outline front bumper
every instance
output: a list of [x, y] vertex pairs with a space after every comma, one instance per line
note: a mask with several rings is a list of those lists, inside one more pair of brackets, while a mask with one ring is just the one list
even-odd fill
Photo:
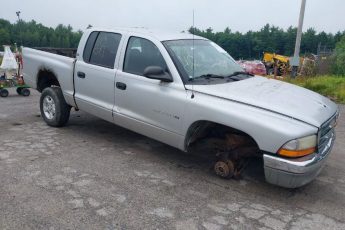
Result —
[[323, 151], [309, 155], [304, 157], [293, 159], [288, 159], [280, 157], [276, 155], [264, 154], [264, 169], [265, 173], [266, 181], [272, 184], [287, 188], [295, 188], [300, 187], [310, 182], [318, 176], [322, 169], [328, 157], [334, 143], [335, 135], [333, 131]]

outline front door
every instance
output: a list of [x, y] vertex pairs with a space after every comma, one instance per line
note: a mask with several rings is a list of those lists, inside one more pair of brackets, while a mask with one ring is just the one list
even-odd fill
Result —
[[123, 69], [117, 72], [115, 82], [115, 122], [130, 129], [169, 144], [177, 141], [182, 135], [182, 127], [186, 98], [187, 94], [182, 84], [175, 82], [168, 83], [157, 80], [149, 79], [143, 76], [144, 69], [149, 66], [159, 66], [168, 72], [170, 72], [165, 60], [160, 51], [154, 43], [146, 39], [138, 37], [130, 37], [128, 41], [123, 64]]

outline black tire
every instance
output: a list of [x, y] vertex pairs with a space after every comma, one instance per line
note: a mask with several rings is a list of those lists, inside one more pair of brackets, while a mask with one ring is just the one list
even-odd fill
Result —
[[23, 88], [19, 87], [16, 89], [17, 94], [20, 95], [21, 95], [21, 92]]
[[9, 94], [8, 90], [6, 89], [0, 89], [0, 96], [3, 97], [7, 97]]
[[21, 91], [21, 95], [26, 97], [30, 95], [30, 90], [27, 88], [22, 88]]
[[[48, 87], [43, 90], [40, 99], [40, 107], [41, 115], [45, 121], [49, 126], [56, 127], [62, 127], [68, 122], [70, 114], [71, 106], [68, 105], [65, 100], [62, 93], [61, 89], [58, 87]], [[54, 106], [50, 106], [55, 108], [55, 113], [50, 113], [49, 106], [47, 106], [47, 103], [53, 101]]]

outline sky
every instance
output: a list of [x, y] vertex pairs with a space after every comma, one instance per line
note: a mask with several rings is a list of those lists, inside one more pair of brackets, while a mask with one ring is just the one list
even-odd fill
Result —
[[[212, 28], [216, 31], [223, 31], [227, 26], [233, 31], [246, 32], [250, 30], [258, 30], [268, 23], [285, 29], [292, 25], [297, 27], [301, 0], [172, 0], [168, 1], [162, 0], [0, 0], [0, 17], [10, 21], [14, 23], [17, 19], [15, 12], [19, 10], [21, 18], [26, 21], [33, 20], [47, 26], [54, 27], [61, 23], [65, 25], [70, 24], [75, 30], [84, 29], [90, 24], [96, 27], [110, 28], [115, 27], [144, 27], [154, 29], [161, 29], [173, 31], [181, 31], [186, 30], [193, 24], [193, 9], [195, 13], [195, 27], [202, 29]], [[318, 31], [322, 31], [334, 33], [345, 30], [345, 0], [307, 0], [304, 27], [304, 31], [308, 28], [312, 27]]]

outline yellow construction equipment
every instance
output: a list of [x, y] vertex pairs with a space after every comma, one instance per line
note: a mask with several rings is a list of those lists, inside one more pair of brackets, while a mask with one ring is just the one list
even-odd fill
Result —
[[289, 72], [291, 67], [290, 64], [290, 57], [277, 54], [274, 53], [264, 52], [263, 58], [263, 62], [266, 68], [267, 72], [268, 75], [272, 75], [274, 74], [280, 76], [285, 75]]

